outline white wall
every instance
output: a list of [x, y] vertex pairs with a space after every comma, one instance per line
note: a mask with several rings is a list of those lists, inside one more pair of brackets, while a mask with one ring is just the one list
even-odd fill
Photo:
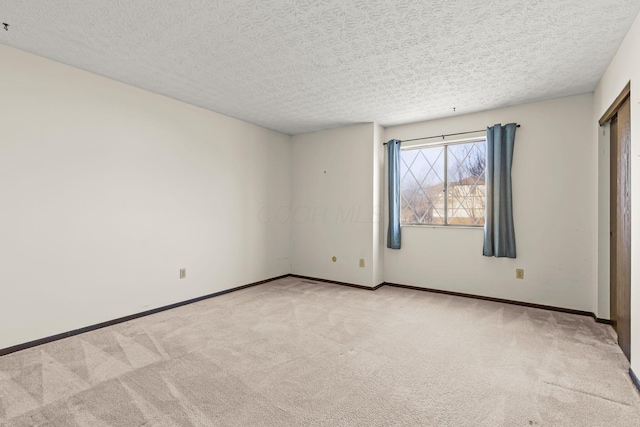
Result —
[[[640, 135], [640, 54], [640, 15], [639, 15], [603, 76], [594, 94], [594, 110], [592, 120], [597, 121], [611, 105], [627, 83], [631, 81], [631, 190], [631, 212], [632, 216], [631, 237], [631, 255], [632, 259], [631, 276], [631, 366], [636, 374], [640, 373], [640, 193]], [[602, 129], [599, 133], [600, 173], [600, 187], [608, 187], [608, 177], [609, 171], [607, 145], [608, 135], [602, 136]], [[602, 238], [599, 247], [599, 254], [600, 264], [609, 265], [609, 251], [607, 231], [609, 227], [609, 217], [602, 215], [599, 224]], [[599, 294], [608, 295], [608, 269], [606, 273], [601, 275], [599, 285]], [[609, 207], [608, 191], [600, 193], [600, 205]]]
[[[590, 311], [608, 317], [608, 129], [597, 131], [596, 121], [628, 81], [640, 81], [640, 61], [635, 53], [640, 43], [640, 22], [636, 21], [593, 96], [584, 95], [385, 129], [372, 123], [290, 137], [3, 46], [0, 72], [2, 139], [0, 146], [0, 285], [0, 348], [283, 274], [292, 273], [372, 286], [385, 281]], [[482, 229], [403, 228], [403, 249], [397, 252], [385, 248], [384, 160], [383, 141], [484, 128], [487, 124], [513, 122], [524, 125], [517, 132], [513, 179], [518, 256], [517, 260], [482, 258]], [[633, 354], [640, 352], [640, 282], [636, 280], [640, 237], [640, 192], [633, 193]], [[640, 143], [633, 139], [633, 187], [640, 187]], [[632, 136], [640, 132], [640, 100], [632, 89]], [[525, 268], [525, 281], [515, 280], [515, 268]], [[177, 270], [186, 266], [189, 278], [179, 281]], [[366, 268], [358, 268], [358, 258], [365, 258]]]
[[[610, 186], [610, 126], [608, 122], [607, 124], [597, 130], [598, 168], [598, 254], [597, 262], [598, 274], [598, 281], [596, 291], [597, 305], [597, 309], [596, 313], [599, 318], [606, 319], [610, 319], [610, 289], [609, 285], [610, 279]], [[594, 121], [598, 122], [599, 116], [596, 120], [594, 116]]]
[[373, 281], [374, 286], [384, 282], [384, 251], [386, 235], [384, 228], [384, 189], [386, 188], [384, 183], [385, 159], [385, 152], [383, 143], [384, 129], [381, 125], [374, 124], [373, 153], [373, 258], [374, 262]]
[[[593, 96], [588, 94], [431, 121], [387, 128], [384, 139], [407, 139], [481, 129], [496, 123], [518, 122], [523, 126], [517, 130], [512, 174], [513, 182], [514, 216], [517, 245], [517, 259], [482, 257], [483, 228], [402, 227], [402, 250], [385, 249], [385, 281], [390, 282], [594, 312], [595, 308], [597, 234], [597, 168], [596, 143], [593, 137], [596, 127], [592, 121]], [[525, 280], [515, 280], [515, 268], [525, 269]]]
[[[379, 257], [374, 262], [374, 192], [380, 189], [374, 185], [374, 138], [375, 126], [372, 122], [331, 130], [301, 135], [292, 137], [291, 237], [291, 272], [295, 274], [374, 287], [380, 275]], [[359, 268], [359, 258], [365, 258], [365, 268]], [[332, 262], [332, 256], [337, 256], [337, 262]]]
[[[288, 205], [290, 193], [290, 137], [100, 77], [4, 46], [0, 46], [1, 139], [0, 159], [0, 349], [6, 347], [253, 282], [289, 273], [289, 222], [266, 217], [264, 207]], [[178, 280], [178, 269], [187, 267], [187, 279]]]

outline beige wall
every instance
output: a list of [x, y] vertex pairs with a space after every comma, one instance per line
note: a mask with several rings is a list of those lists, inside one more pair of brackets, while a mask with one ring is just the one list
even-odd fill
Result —
[[[615, 56], [603, 76], [594, 94], [594, 108], [592, 121], [597, 121], [609, 107], [627, 83], [631, 81], [631, 190], [632, 213], [631, 240], [632, 269], [631, 274], [631, 350], [632, 358], [631, 365], [636, 374], [640, 373], [640, 193], [640, 133], [640, 54], [640, 16], [638, 16]], [[599, 305], [599, 310], [608, 314], [609, 262], [609, 251], [608, 240], [609, 220], [608, 211], [609, 205], [608, 178], [609, 172], [608, 129], [599, 129], [598, 136], [600, 205], [599, 236], [599, 264], [602, 270], [599, 276], [598, 294], [602, 301]]]
[[[444, 119], [387, 128], [384, 139], [407, 139], [481, 129], [496, 123], [518, 122], [523, 126], [517, 130], [512, 174], [513, 182], [514, 215], [518, 259], [490, 258], [482, 256], [483, 228], [402, 227], [402, 250], [385, 249], [385, 280], [389, 282], [487, 296], [594, 312], [595, 308], [597, 223], [597, 160], [592, 119], [593, 97], [588, 94]], [[515, 268], [525, 269], [525, 280], [515, 280]]]
[[373, 280], [373, 284], [377, 285], [384, 282], [384, 247], [386, 246], [385, 239], [386, 233], [384, 227], [384, 192], [385, 188], [384, 179], [384, 174], [385, 152], [383, 144], [384, 128], [376, 124], [374, 125], [373, 152], [373, 241], [373, 257], [374, 263]]
[[[288, 205], [290, 193], [290, 137], [0, 45], [0, 78], [2, 138], [0, 145], [0, 290], [0, 348], [6, 347], [253, 282], [289, 273], [289, 223], [266, 217], [264, 207]], [[178, 280], [178, 270], [187, 267], [187, 279]]]
[[[610, 179], [609, 175], [610, 169], [610, 127], [608, 123], [596, 131], [598, 158], [598, 251], [597, 265], [598, 271], [596, 294], [597, 302], [596, 313], [599, 318], [610, 319], [610, 290], [609, 286], [610, 278], [610, 257], [609, 253], [610, 243], [610, 205], [609, 201], [610, 193]], [[594, 117], [593, 119], [596, 123], [599, 119]], [[594, 102], [594, 110], [597, 109]]]
[[[378, 215], [374, 215], [374, 193], [380, 189], [374, 182], [375, 124], [365, 123], [332, 130], [301, 135], [292, 137], [291, 252], [291, 271], [295, 274], [369, 286], [375, 286], [381, 275], [379, 254], [374, 258], [374, 237]], [[359, 267], [359, 258], [365, 258], [365, 268]], [[331, 260], [332, 256], [337, 256], [337, 263]]]
[[[0, 299], [0, 348], [283, 274], [292, 273], [372, 286], [384, 281], [591, 311], [608, 318], [608, 128], [598, 130], [596, 121], [629, 80], [640, 81], [640, 61], [635, 53], [640, 45], [640, 21], [636, 21], [593, 95], [584, 95], [384, 129], [373, 123], [290, 137], [0, 45], [3, 139], [0, 145], [0, 196], [3, 201], [0, 226], [0, 268], [4, 293]], [[513, 121], [523, 124], [517, 133], [514, 166], [514, 208], [518, 250], [517, 260], [482, 258], [482, 229], [403, 227], [403, 250], [386, 250], [386, 195], [383, 141], [465, 131]], [[633, 140], [633, 187], [640, 187], [640, 144]], [[639, 96], [632, 90], [632, 136], [640, 132]], [[640, 309], [634, 309], [632, 331], [635, 353], [640, 352]], [[633, 290], [640, 288], [637, 272], [640, 251], [633, 249]], [[640, 192], [633, 192], [634, 226], [640, 212]], [[640, 241], [640, 225], [632, 227], [634, 249]], [[515, 280], [515, 268], [525, 268], [525, 280]], [[188, 279], [177, 280], [179, 267], [187, 267]], [[633, 307], [640, 307], [640, 291], [633, 293]], [[365, 258], [366, 268], [359, 268], [358, 259]]]
[[[380, 273], [384, 281], [562, 307], [592, 312], [596, 310], [597, 208], [597, 182], [596, 125], [592, 122], [593, 96], [589, 94], [450, 118], [383, 129], [376, 125], [365, 124], [292, 137], [292, 273], [372, 286], [380, 283]], [[386, 249], [386, 227], [377, 220], [388, 215], [376, 199], [386, 200], [378, 191], [385, 189], [384, 154], [382, 142], [393, 138], [408, 139], [428, 135], [461, 132], [484, 128], [489, 124], [514, 121], [523, 124], [517, 134], [514, 164], [514, 211], [518, 244], [517, 260], [488, 258], [482, 256], [482, 228], [402, 227], [402, 249], [398, 251]], [[515, 268], [525, 268], [525, 280], [515, 280]], [[364, 270], [356, 266], [360, 256], [366, 258], [367, 266]], [[338, 257], [338, 263], [330, 262], [333, 255]], [[376, 260], [384, 264], [379, 269]]]

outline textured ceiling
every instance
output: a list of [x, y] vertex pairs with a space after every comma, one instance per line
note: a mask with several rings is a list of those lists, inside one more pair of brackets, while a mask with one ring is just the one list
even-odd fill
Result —
[[352, 123], [374, 121], [385, 126], [453, 115], [454, 106], [460, 114], [543, 99], [592, 91], [640, 9], [639, 0], [275, 0], [270, 1], [250, 0], [0, 0], [0, 21], [10, 23], [9, 31], [0, 30], [0, 42], [5, 44], [246, 121], [289, 134], [309, 132]]

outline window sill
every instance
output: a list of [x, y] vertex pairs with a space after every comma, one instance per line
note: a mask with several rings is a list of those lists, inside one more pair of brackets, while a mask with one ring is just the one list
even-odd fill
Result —
[[411, 228], [423, 228], [446, 229], [467, 229], [480, 230], [484, 230], [484, 226], [476, 226], [454, 225], [446, 225], [424, 224], [401, 224], [401, 229], [406, 227]]

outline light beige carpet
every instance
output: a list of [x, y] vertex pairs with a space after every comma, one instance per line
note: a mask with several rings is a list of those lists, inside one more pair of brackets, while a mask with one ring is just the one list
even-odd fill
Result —
[[459, 426], [640, 426], [640, 396], [628, 377], [628, 362], [613, 340], [609, 327], [594, 322], [591, 318], [385, 286], [374, 292], [326, 284], [310, 284], [294, 278], [287, 278], [2, 357], [0, 361], [0, 426], [293, 426], [380, 425]]

